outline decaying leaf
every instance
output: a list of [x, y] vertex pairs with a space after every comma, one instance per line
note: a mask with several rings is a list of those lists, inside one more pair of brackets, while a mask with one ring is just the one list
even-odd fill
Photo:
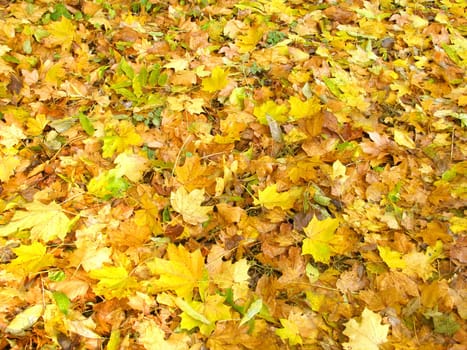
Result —
[[463, 349], [463, 323], [467, 315], [465, 283], [461, 272], [467, 260], [465, 204], [467, 73], [465, 6], [461, 0], [417, 1], [182, 0], [176, 1], [12, 1], [0, 0], [0, 264], [0, 302], [1, 348], [48, 348], [210, 350], [343, 348], [347, 349], [432, 348]]

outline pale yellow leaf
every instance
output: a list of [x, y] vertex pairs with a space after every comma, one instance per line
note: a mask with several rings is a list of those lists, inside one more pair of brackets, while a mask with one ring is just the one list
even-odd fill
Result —
[[408, 132], [397, 129], [394, 129], [394, 139], [395, 141], [398, 145], [406, 147], [410, 149], [414, 149], [415, 147], [415, 143], [410, 136]]
[[204, 194], [204, 189], [196, 189], [188, 193], [184, 187], [179, 187], [176, 191], [171, 193], [170, 200], [172, 206], [174, 210], [182, 215], [184, 221], [190, 224], [195, 225], [205, 222], [209, 219], [209, 214], [212, 210], [212, 206], [200, 206], [205, 201]]
[[349, 320], [345, 325], [344, 334], [349, 337], [349, 342], [343, 343], [344, 350], [379, 350], [379, 345], [387, 342], [387, 337], [389, 330], [389, 325], [381, 325], [382, 317], [378, 314], [373, 312], [366, 307], [362, 313], [360, 322], [354, 319]]
[[148, 160], [144, 157], [131, 153], [127, 152], [123, 152], [118, 155], [114, 161], [115, 164], [117, 164], [116, 169], [118, 176], [126, 176], [130, 181], [137, 182], [142, 178], [144, 172], [147, 168]]
[[8, 236], [18, 231], [30, 229], [31, 233], [31, 239], [38, 239], [47, 242], [57, 238], [63, 240], [68, 232], [70, 220], [64, 213], [60, 205], [54, 202], [47, 204], [35, 201], [24, 205], [25, 210], [17, 210], [8, 224], [0, 227], [0, 236]]
[[22, 335], [24, 331], [28, 329], [34, 325], [39, 319], [43, 312], [43, 304], [37, 304], [26, 309], [16, 315], [14, 319], [10, 322], [5, 330], [8, 334], [9, 333], [16, 335]]
[[5, 182], [14, 174], [16, 167], [20, 164], [20, 160], [15, 156], [13, 155], [8, 155], [4, 156], [4, 157], [0, 155], [0, 165], [1, 163], [0, 172], [0, 181]]
[[6, 148], [10, 148], [14, 146], [20, 142], [27, 137], [23, 132], [21, 128], [20, 128], [15, 125], [5, 125], [4, 123], [0, 123], [0, 144], [6, 147]]

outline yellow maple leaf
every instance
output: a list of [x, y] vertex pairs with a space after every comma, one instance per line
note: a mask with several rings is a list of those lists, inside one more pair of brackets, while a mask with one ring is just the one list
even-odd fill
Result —
[[34, 242], [30, 245], [22, 245], [12, 250], [18, 256], [11, 261], [8, 267], [11, 271], [15, 273], [19, 273], [24, 276], [30, 273], [35, 273], [40, 271], [49, 266], [53, 266], [55, 262], [53, 255], [46, 252], [46, 246], [45, 246], [39, 242]]
[[[191, 336], [176, 332], [171, 332], [171, 335], [166, 339], [165, 332], [161, 329], [153, 318], [144, 318], [134, 324], [134, 328], [138, 334], [137, 343], [147, 350], [185, 350], [190, 348], [192, 343]], [[106, 349], [111, 350], [108, 345]]]
[[204, 301], [202, 302], [195, 301], [187, 302], [180, 298], [176, 298], [175, 302], [178, 307], [183, 311], [180, 316], [181, 320], [180, 327], [183, 329], [190, 330], [196, 327], [199, 327], [200, 333], [204, 335], [209, 336], [215, 328], [215, 322], [221, 320], [227, 320], [231, 319], [230, 308], [224, 304], [225, 298], [219, 295], [208, 295]]
[[201, 98], [193, 98], [186, 101], [184, 108], [185, 106], [186, 111], [187, 111], [192, 114], [199, 114], [204, 112], [203, 108], [205, 104], [205, 101]]
[[107, 266], [100, 269], [90, 271], [89, 276], [100, 281], [92, 287], [95, 293], [109, 299], [114, 298], [124, 298], [132, 294], [139, 286], [135, 278], [130, 276], [124, 267]]
[[131, 146], [137, 146], [141, 144], [142, 140], [141, 136], [137, 133], [134, 127], [130, 122], [126, 120], [122, 120], [114, 127], [109, 128], [106, 132], [106, 136], [103, 137], [103, 151], [102, 156], [106, 158], [112, 157], [115, 152], [120, 153], [124, 151]]
[[[76, 247], [69, 259], [71, 264], [75, 266], [82, 266], [85, 271], [96, 270], [102, 268], [105, 263], [112, 263], [111, 257], [112, 249], [108, 247], [104, 247], [102, 242], [98, 240], [86, 238], [80, 238], [75, 241]], [[91, 230], [96, 230], [96, 228], [91, 225]], [[77, 232], [77, 234], [82, 234], [82, 230]]]
[[379, 345], [386, 342], [389, 329], [389, 325], [382, 325], [381, 323], [382, 317], [378, 314], [373, 312], [369, 309], [365, 308], [361, 316], [361, 320], [359, 323], [354, 319], [349, 320], [345, 325], [344, 334], [349, 337], [349, 342], [343, 343], [344, 349], [351, 350], [379, 350]]
[[50, 34], [46, 41], [53, 45], [61, 46], [63, 50], [69, 50], [74, 39], [76, 34], [75, 26], [72, 21], [63, 16], [62, 16], [60, 21], [56, 21], [52, 22], [45, 27]]
[[130, 181], [137, 182], [141, 179], [146, 168], [148, 160], [142, 156], [127, 152], [123, 152], [115, 158], [114, 163], [118, 165], [115, 168], [117, 176], [126, 176]]
[[238, 48], [240, 53], [244, 53], [252, 51], [256, 46], [261, 39], [264, 32], [262, 29], [256, 26], [252, 26], [254, 27], [250, 27], [244, 35], [238, 35], [235, 43]]
[[204, 264], [204, 259], [199, 249], [191, 253], [182, 245], [177, 246], [170, 244], [167, 249], [167, 254], [168, 260], [156, 258], [146, 263], [152, 273], [161, 276], [156, 280], [151, 281], [159, 291], [173, 290], [177, 295], [186, 300], [192, 300], [193, 288], [199, 287], [204, 278], [206, 270]]
[[202, 80], [202, 90], [210, 92], [213, 92], [221, 90], [228, 84], [228, 78], [227, 80], [228, 72], [229, 71], [225, 71], [220, 67], [215, 67], [212, 71], [211, 76], [206, 78]]
[[24, 205], [25, 210], [17, 210], [8, 224], [0, 227], [0, 237], [4, 236], [8, 236], [17, 232], [18, 231], [30, 229], [31, 233], [31, 237], [30, 238], [34, 240], [39, 239], [47, 242], [57, 238], [63, 240], [68, 232], [71, 221], [64, 213], [60, 205], [54, 202], [47, 204], [35, 201]]
[[307, 236], [303, 241], [302, 250], [302, 254], [311, 254], [316, 262], [330, 263], [331, 251], [330, 243], [334, 237], [334, 234], [339, 225], [339, 219], [328, 218], [321, 221], [314, 216], [307, 226], [303, 229]]
[[387, 247], [379, 246], [378, 245], [378, 250], [380, 255], [382, 259], [391, 269], [404, 268], [406, 267], [406, 264], [404, 260], [402, 260], [401, 253], [394, 251]]
[[212, 206], [201, 206], [201, 203], [205, 201], [204, 194], [204, 189], [195, 189], [188, 193], [185, 188], [181, 185], [176, 191], [171, 193], [170, 200], [173, 209], [182, 215], [184, 221], [190, 224], [195, 225], [205, 222], [209, 219], [208, 213], [212, 211]]
[[43, 130], [48, 123], [49, 122], [47, 118], [44, 114], [39, 114], [34, 118], [28, 118], [27, 121], [27, 134], [33, 136], [37, 136], [42, 134]]
[[279, 123], [286, 122], [288, 118], [287, 117], [288, 106], [284, 105], [278, 105], [273, 101], [268, 100], [264, 103], [260, 105], [255, 107], [253, 113], [257, 118], [260, 123], [264, 125], [268, 125], [267, 114], [274, 120]]
[[415, 143], [408, 133], [408, 132], [402, 130], [396, 129], [394, 129], [394, 139], [397, 144], [408, 148], [409, 149], [414, 149], [415, 147]]
[[410, 276], [417, 276], [421, 278], [425, 281], [429, 279], [432, 275], [435, 269], [432, 265], [433, 261], [442, 256], [443, 246], [442, 242], [438, 240], [433, 247], [428, 247], [426, 253], [414, 251], [407, 254], [402, 257], [402, 258], [406, 265], [402, 271]]
[[296, 200], [302, 195], [302, 189], [298, 187], [294, 187], [287, 191], [281, 192], [277, 192], [277, 184], [273, 184], [268, 186], [263, 190], [259, 190], [258, 194], [258, 198], [254, 198], [254, 205], [259, 205], [263, 206], [268, 209], [272, 209], [276, 207], [279, 207], [285, 210], [291, 209], [294, 205]]
[[295, 96], [291, 96], [289, 99], [289, 103], [291, 107], [289, 114], [296, 120], [312, 116], [317, 113], [321, 110], [321, 106], [319, 102], [318, 98], [314, 97], [305, 101], [303, 101], [299, 98]]
[[277, 329], [275, 332], [280, 338], [284, 340], [288, 340], [289, 344], [293, 346], [297, 344], [302, 344], [302, 339], [300, 335], [299, 330], [297, 326], [294, 322], [292, 322], [287, 319], [280, 319], [281, 324], [283, 328]]
[[60, 62], [55, 64], [51, 64], [47, 71], [45, 76], [44, 81], [55, 87], [59, 86], [61, 82], [65, 77], [66, 75], [66, 71], [63, 67], [63, 64], [64, 63]]

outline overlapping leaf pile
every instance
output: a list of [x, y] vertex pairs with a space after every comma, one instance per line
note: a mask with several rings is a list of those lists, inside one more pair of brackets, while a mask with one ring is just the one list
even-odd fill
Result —
[[466, 108], [467, 27], [465, 2], [453, 0], [427, 1], [206, 1], [44, 1], [1, 2], [0, 50], [0, 211], [0, 309], [1, 348], [176, 349], [461, 349], [467, 339], [462, 325], [467, 317], [465, 270], [467, 243], [465, 238]]

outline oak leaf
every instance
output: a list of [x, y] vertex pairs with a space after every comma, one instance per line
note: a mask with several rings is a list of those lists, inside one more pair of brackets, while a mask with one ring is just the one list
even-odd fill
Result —
[[349, 320], [345, 325], [344, 334], [349, 337], [349, 341], [343, 344], [344, 349], [351, 350], [378, 350], [380, 344], [386, 343], [389, 329], [389, 325], [382, 325], [381, 323], [382, 317], [378, 314], [373, 312], [369, 309], [365, 308], [361, 316], [361, 320], [359, 323], [354, 319]]

